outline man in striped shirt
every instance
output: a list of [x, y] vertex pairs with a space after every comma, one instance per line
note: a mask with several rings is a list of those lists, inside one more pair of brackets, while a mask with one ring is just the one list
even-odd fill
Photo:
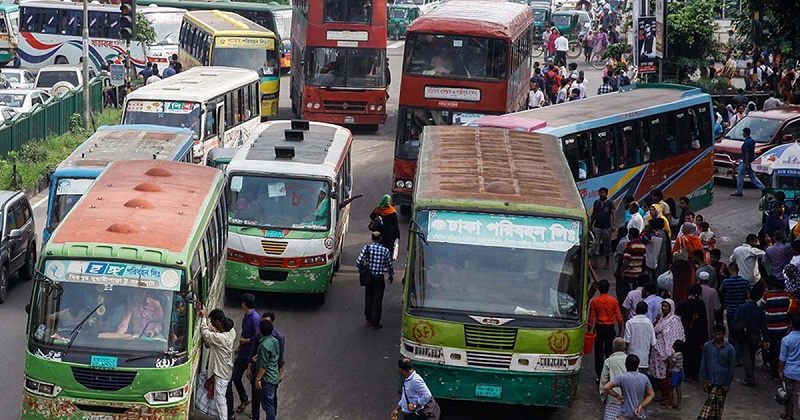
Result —
[[784, 290], [784, 283], [771, 275], [767, 280], [769, 289], [758, 302], [759, 307], [764, 309], [767, 322], [768, 334], [768, 339], [763, 346], [769, 353], [770, 376], [777, 379], [778, 373], [780, 344], [783, 337], [787, 334], [789, 321], [790, 294]]
[[617, 278], [622, 278], [624, 289], [619, 295], [623, 297], [635, 287], [637, 277], [643, 274], [644, 264], [646, 253], [646, 246], [640, 238], [640, 231], [636, 228], [628, 228], [628, 237], [629, 241], [625, 248], [622, 263], [617, 270]]

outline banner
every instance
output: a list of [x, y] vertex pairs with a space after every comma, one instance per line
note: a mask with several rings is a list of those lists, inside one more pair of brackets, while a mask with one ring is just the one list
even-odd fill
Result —
[[270, 38], [246, 37], [215, 37], [215, 46], [222, 48], [236, 48], [259, 49], [263, 49], [274, 50], [274, 40]]
[[655, 14], [656, 28], [656, 53], [658, 58], [663, 59], [665, 55], [665, 51], [664, 47], [666, 38], [665, 30], [666, 14], [666, 0], [656, 0]]
[[656, 73], [657, 69], [656, 30], [656, 24], [655, 17], [643, 17], [638, 17], [638, 33], [637, 37], [636, 50], [639, 58], [638, 63], [638, 72], [641, 74], [652, 73]]

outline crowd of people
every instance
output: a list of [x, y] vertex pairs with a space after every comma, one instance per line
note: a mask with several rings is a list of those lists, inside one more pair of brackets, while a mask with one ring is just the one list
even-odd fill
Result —
[[[560, 65], [552, 58], [548, 58], [544, 66], [535, 61], [533, 71], [533, 75], [530, 80], [530, 92], [528, 98], [528, 108], [530, 109], [582, 99], [586, 98], [589, 87], [583, 70], [577, 70], [577, 64], [573, 62], [568, 65]], [[631, 80], [624, 68], [620, 67], [615, 67], [613, 63], [609, 62], [602, 72], [602, 83], [597, 89], [598, 95], [614, 92], [620, 88], [631, 84]]]
[[[625, 220], [616, 221], [617, 210], [606, 189], [601, 187], [590, 216], [593, 237], [592, 266], [614, 270], [616, 299], [610, 296], [611, 282], [605, 279], [593, 283], [589, 296], [599, 293], [589, 304], [588, 329], [594, 335], [595, 371], [605, 419], [644, 418], [644, 408], [652, 401], [659, 401], [663, 409], [682, 409], [682, 381], [699, 381], [708, 397], [697, 419], [721, 419], [726, 398], [739, 366], [744, 374], [736, 381], [744, 387], [756, 387], [757, 354], [761, 350], [761, 367], [775, 382], [784, 381], [791, 401], [800, 390], [800, 324], [796, 300], [800, 292], [800, 239], [788, 240], [796, 234], [790, 231], [784, 203], [779, 196], [772, 204], [760, 234], [749, 234], [724, 263], [711, 223], [690, 209], [690, 199], [682, 196], [676, 206], [664, 200], [662, 192], [656, 189], [641, 204], [629, 196], [624, 199]], [[794, 404], [786, 404], [783, 419], [793, 419]], [[612, 240], [614, 229], [618, 237]]]

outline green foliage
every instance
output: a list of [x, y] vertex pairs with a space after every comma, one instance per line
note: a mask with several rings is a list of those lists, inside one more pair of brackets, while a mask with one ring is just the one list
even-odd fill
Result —
[[621, 61], [623, 54], [630, 53], [631, 51], [631, 46], [627, 43], [620, 42], [615, 44], [609, 45], [604, 52], [602, 56], [603, 59], [612, 58], [617, 61]]
[[82, 114], [78, 113], [73, 113], [69, 118], [68, 124], [70, 132], [74, 133], [83, 132], [83, 118]]
[[773, 52], [780, 52], [782, 62], [787, 63], [800, 60], [800, 25], [797, 25], [797, 13], [800, 6], [796, 0], [763, 0], [756, 2], [744, 1], [742, 11], [736, 15], [733, 21], [736, 27], [736, 33], [738, 45], [737, 50], [741, 51], [744, 57], [748, 56], [754, 43], [753, 38], [754, 27], [753, 22], [754, 13], [761, 7], [763, 11], [763, 28], [769, 32], [769, 37], [762, 39], [763, 46]]
[[[79, 128], [83, 125], [79, 114], [74, 114], [70, 119], [71, 127], [74, 115], [78, 116], [77, 130], [71, 128], [71, 132], [61, 136], [52, 136], [40, 141], [32, 141], [25, 145], [19, 153], [11, 152], [6, 160], [0, 160], [0, 189], [27, 188], [38, 185], [45, 175], [51, 171], [79, 145], [92, 134]], [[104, 125], [119, 124], [121, 111], [113, 108], [104, 110], [104, 112], [97, 116], [97, 126]], [[16, 158], [17, 163], [16, 186], [12, 186], [13, 162]]]
[[689, 80], [684, 82], [684, 84], [692, 86], [699, 87], [703, 92], [710, 93], [716, 93], [722, 91], [733, 91], [734, 87], [730, 85], [730, 79], [724, 77], [716, 78], [710, 81], [707, 77], [702, 77], [695, 81]]
[[678, 80], [682, 81], [697, 70], [705, 67], [709, 58], [718, 54], [716, 41], [714, 35], [715, 27], [713, 9], [715, 4], [707, 0], [700, 0], [691, 2], [668, 2], [669, 11], [667, 20], [668, 56], [667, 62], [678, 75]]
[[148, 19], [140, 12], [136, 12], [136, 32], [133, 40], [140, 42], [144, 45], [150, 45], [156, 43], [156, 33], [152, 25]]

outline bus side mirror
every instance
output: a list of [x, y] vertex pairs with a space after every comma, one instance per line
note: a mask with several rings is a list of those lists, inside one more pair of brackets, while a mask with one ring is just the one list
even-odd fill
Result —
[[791, 134], [784, 134], [782, 138], [783, 141], [785, 142], [789, 142], [793, 141], [793, 135]]
[[331, 199], [336, 200], [340, 199], [339, 198], [338, 192], [334, 191], [331, 191], [329, 195]]
[[31, 305], [30, 303], [25, 306], [25, 310], [26, 314], [30, 314]]
[[185, 301], [189, 304], [195, 305], [197, 303], [197, 299], [195, 294], [192, 292], [188, 292], [185, 297]]

